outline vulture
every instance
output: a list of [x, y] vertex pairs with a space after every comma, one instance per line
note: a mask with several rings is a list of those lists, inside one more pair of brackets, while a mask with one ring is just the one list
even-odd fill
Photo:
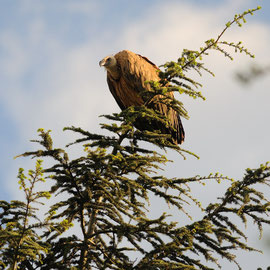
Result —
[[[120, 108], [123, 110], [131, 106], [142, 106], [146, 102], [139, 93], [143, 91], [151, 90], [151, 86], [145, 81], [160, 81], [159, 72], [159, 68], [153, 63], [145, 57], [127, 50], [123, 50], [114, 55], [108, 56], [102, 59], [99, 63], [99, 65], [105, 67], [107, 74], [107, 81], [109, 89]], [[157, 121], [151, 121], [144, 119], [137, 119], [134, 126], [140, 130], [146, 130], [150, 131], [159, 130], [161, 134], [166, 134], [170, 135], [170, 141], [175, 144], [181, 144], [184, 140], [185, 135], [179, 114], [179, 113], [162, 103], [157, 101], [154, 106], [151, 102], [146, 106], [155, 110], [166, 116], [169, 121], [169, 126]], [[166, 94], [173, 97], [173, 91]], [[157, 96], [157, 99], [161, 98], [163, 96]]]

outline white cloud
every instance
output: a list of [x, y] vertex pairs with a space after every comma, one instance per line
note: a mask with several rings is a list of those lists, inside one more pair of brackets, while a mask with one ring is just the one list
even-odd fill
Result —
[[[168, 60], [176, 60], [183, 48], [198, 49], [206, 39], [213, 37], [221, 31], [228, 19], [234, 15], [234, 8], [238, 8], [246, 1], [230, 1], [216, 8], [202, 8], [187, 3], [165, 2], [156, 6], [151, 12], [140, 17], [140, 21], [127, 21], [124, 32], [118, 32], [117, 38], [113, 38], [113, 33], [101, 32], [99, 37], [91, 38], [83, 43], [75, 45], [66, 44], [48, 31], [46, 17], [34, 18], [28, 25], [28, 33], [25, 37], [10, 31], [0, 35], [0, 41], [6, 52], [6, 56], [0, 64], [0, 70], [5, 73], [10, 83], [8, 90], [0, 93], [1, 99], [9, 106], [11, 114], [18, 124], [18, 133], [25, 142], [34, 136], [35, 130], [40, 127], [54, 130], [57, 143], [63, 143], [63, 134], [60, 130], [67, 125], [76, 125], [94, 131], [99, 129], [98, 123], [102, 120], [97, 115], [109, 113], [119, 110], [106, 85], [106, 74], [98, 67], [98, 60], [111, 53], [114, 48], [132, 50], [148, 57], [158, 65]], [[263, 79], [250, 86], [250, 91], [246, 92], [232, 80], [232, 74], [236, 69], [245, 67], [250, 61], [244, 56], [237, 56], [233, 63], [214, 53], [206, 58], [207, 64], [216, 74], [216, 79], [206, 74], [201, 80], [205, 88], [208, 100], [204, 102], [195, 102], [185, 98], [184, 99], [192, 117], [185, 125], [187, 136], [185, 147], [193, 150], [202, 157], [199, 161], [189, 158], [186, 162], [170, 153], [171, 157], [176, 160], [177, 165], [169, 166], [171, 176], [182, 174], [186, 176], [200, 173], [205, 174], [216, 170], [234, 177], [242, 175], [243, 168], [257, 166], [257, 162], [264, 162], [269, 152], [268, 138], [269, 126], [264, 123], [269, 116], [269, 79]], [[249, 23], [241, 29], [235, 27], [229, 30], [224, 39], [231, 41], [242, 40], [257, 56], [256, 61], [266, 63], [269, 58], [269, 26], [258, 22]], [[95, 8], [91, 4], [68, 2], [66, 8], [73, 12], [94, 12]], [[214, 187], [209, 186], [207, 198], [215, 197]], [[45, 6], [39, 1], [35, 7], [41, 14]], [[24, 84], [26, 74], [30, 77], [31, 83]], [[31, 1], [26, 1], [25, 10], [29, 10]], [[194, 191], [203, 194], [195, 186]]]

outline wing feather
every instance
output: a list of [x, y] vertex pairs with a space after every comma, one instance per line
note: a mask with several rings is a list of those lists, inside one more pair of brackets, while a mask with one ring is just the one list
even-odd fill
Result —
[[158, 68], [153, 64], [147, 60], [143, 57], [132, 52], [125, 50], [115, 55], [118, 64], [121, 70], [121, 74], [123, 78], [126, 82], [129, 87], [139, 93], [140, 92], [150, 88], [149, 84], [145, 84], [145, 81], [149, 81], [151, 80], [155, 81], [159, 80], [158, 73]]
[[118, 91], [116, 90], [117, 86], [109, 76], [107, 76], [107, 81], [110, 91], [112, 94], [118, 105], [121, 109], [122, 110], [124, 110], [126, 107], [117, 94]]

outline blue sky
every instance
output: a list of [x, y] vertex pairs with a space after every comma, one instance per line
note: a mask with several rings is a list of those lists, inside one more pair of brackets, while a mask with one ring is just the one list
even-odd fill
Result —
[[[237, 13], [261, 5], [263, 9], [247, 19], [248, 23], [241, 28], [234, 27], [225, 34], [225, 40], [236, 42], [240, 40], [257, 56], [254, 61], [242, 55], [235, 55], [235, 61], [231, 62], [214, 52], [204, 61], [216, 74], [215, 78], [205, 74], [200, 80], [204, 86], [203, 91], [207, 98], [205, 102], [191, 100], [185, 97], [181, 97], [191, 116], [190, 120], [184, 122], [187, 138], [183, 147], [197, 153], [202, 158], [198, 161], [191, 157], [184, 161], [174, 153], [169, 152], [169, 158], [174, 159], [175, 163], [168, 166], [167, 174], [171, 176], [191, 176], [195, 174], [205, 175], [218, 171], [231, 177], [240, 178], [247, 167], [255, 167], [269, 159], [269, 126], [270, 106], [269, 77], [261, 78], [245, 88], [234, 80], [235, 71], [245, 70], [253, 63], [269, 66], [270, 28], [270, 2], [266, 0], [257, 0], [155, 1], [102, 0], [98, 1], [68, 0], [64, 1], [56, 0], [0, 0], [0, 124], [1, 128], [0, 149], [0, 181], [1, 185], [0, 198], [7, 200], [21, 198], [17, 186], [16, 174], [19, 167], [32, 168], [33, 162], [27, 159], [13, 159], [17, 154], [33, 149], [30, 139], [36, 138], [36, 130], [40, 128], [51, 129], [56, 145], [63, 146], [73, 138], [70, 134], [61, 132], [63, 127], [71, 125], [79, 126], [94, 132], [99, 132], [100, 115], [115, 112], [119, 110], [106, 85], [106, 74], [98, 65], [99, 59], [124, 49], [128, 49], [146, 56], [158, 65], [177, 58], [183, 48], [196, 49], [203, 45], [204, 41], [219, 34], [227, 21]], [[203, 193], [213, 199], [224, 191], [223, 187], [212, 184]], [[249, 256], [248, 260], [243, 255], [242, 262], [253, 269], [257, 266], [256, 257]], [[270, 263], [266, 255], [260, 259], [262, 267]], [[203, 197], [200, 186], [194, 188], [194, 192]], [[264, 244], [259, 244], [258, 248], [262, 248]], [[256, 241], [255, 235], [251, 240]]]

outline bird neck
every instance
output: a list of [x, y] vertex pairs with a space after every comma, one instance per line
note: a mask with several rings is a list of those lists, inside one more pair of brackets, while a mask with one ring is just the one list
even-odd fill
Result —
[[120, 70], [118, 66], [119, 65], [113, 65], [115, 66], [108, 67], [107, 70], [111, 76], [114, 80], [119, 80], [120, 76]]

